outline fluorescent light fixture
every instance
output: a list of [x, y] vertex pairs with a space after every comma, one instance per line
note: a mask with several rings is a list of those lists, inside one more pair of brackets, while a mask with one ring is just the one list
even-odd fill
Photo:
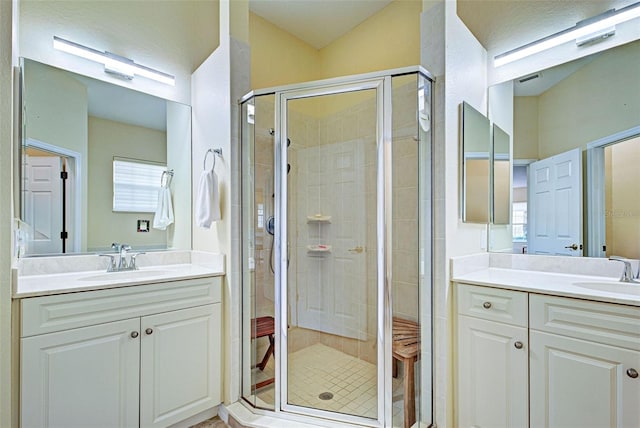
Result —
[[499, 55], [494, 58], [494, 66], [498, 67], [574, 40], [581, 45], [608, 37], [615, 33], [615, 25], [640, 17], [640, 2], [638, 2], [617, 10], [613, 9], [591, 18], [578, 22], [575, 26]]
[[104, 52], [88, 47], [54, 36], [53, 44], [54, 48], [83, 58], [103, 64], [105, 67], [105, 72], [119, 76], [128, 80], [132, 80], [136, 75], [150, 79], [162, 83], [175, 86], [175, 77], [173, 76], [136, 63], [132, 60], [109, 52]]

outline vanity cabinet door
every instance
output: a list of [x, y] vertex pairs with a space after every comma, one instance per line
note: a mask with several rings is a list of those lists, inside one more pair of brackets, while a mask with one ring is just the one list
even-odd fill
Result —
[[457, 318], [457, 412], [458, 420], [456, 426], [463, 428], [470, 427], [528, 427], [528, 363], [527, 328], [460, 315]]
[[62, 427], [66, 428], [105, 427], [137, 427], [139, 418], [139, 392], [140, 318], [115, 322], [29, 337], [21, 339], [21, 426], [25, 428]]
[[141, 427], [164, 427], [183, 420], [214, 407], [221, 402], [221, 304], [212, 304], [198, 307], [142, 317], [141, 322], [141, 342], [140, 423]]
[[640, 426], [640, 377], [636, 376], [640, 369], [640, 352], [612, 346], [532, 330], [530, 334], [531, 358], [531, 426], [536, 428], [605, 427], [635, 428]]

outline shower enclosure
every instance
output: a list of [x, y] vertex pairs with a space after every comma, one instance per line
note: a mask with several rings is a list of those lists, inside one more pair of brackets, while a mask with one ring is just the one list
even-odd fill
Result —
[[317, 418], [367, 426], [393, 427], [428, 426], [432, 419], [432, 118], [432, 78], [420, 66], [327, 80], [251, 92], [241, 100], [242, 180], [242, 397], [257, 412], [267, 412], [291, 419]]

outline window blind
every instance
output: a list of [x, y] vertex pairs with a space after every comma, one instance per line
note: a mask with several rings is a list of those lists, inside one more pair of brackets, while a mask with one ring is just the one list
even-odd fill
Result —
[[113, 160], [113, 211], [122, 212], [155, 212], [157, 207], [158, 195], [162, 173], [167, 170], [165, 165], [152, 164], [140, 162], [120, 160]]

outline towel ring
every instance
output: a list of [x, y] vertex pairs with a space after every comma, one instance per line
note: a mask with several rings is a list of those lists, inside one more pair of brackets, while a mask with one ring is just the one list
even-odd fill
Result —
[[213, 170], [215, 168], [216, 160], [216, 155], [222, 157], [222, 151], [221, 147], [216, 149], [208, 149], [205, 155], [203, 163], [203, 170], [207, 170], [206, 166], [207, 160], [209, 154], [210, 152], [213, 156], [213, 165], [211, 169]]

